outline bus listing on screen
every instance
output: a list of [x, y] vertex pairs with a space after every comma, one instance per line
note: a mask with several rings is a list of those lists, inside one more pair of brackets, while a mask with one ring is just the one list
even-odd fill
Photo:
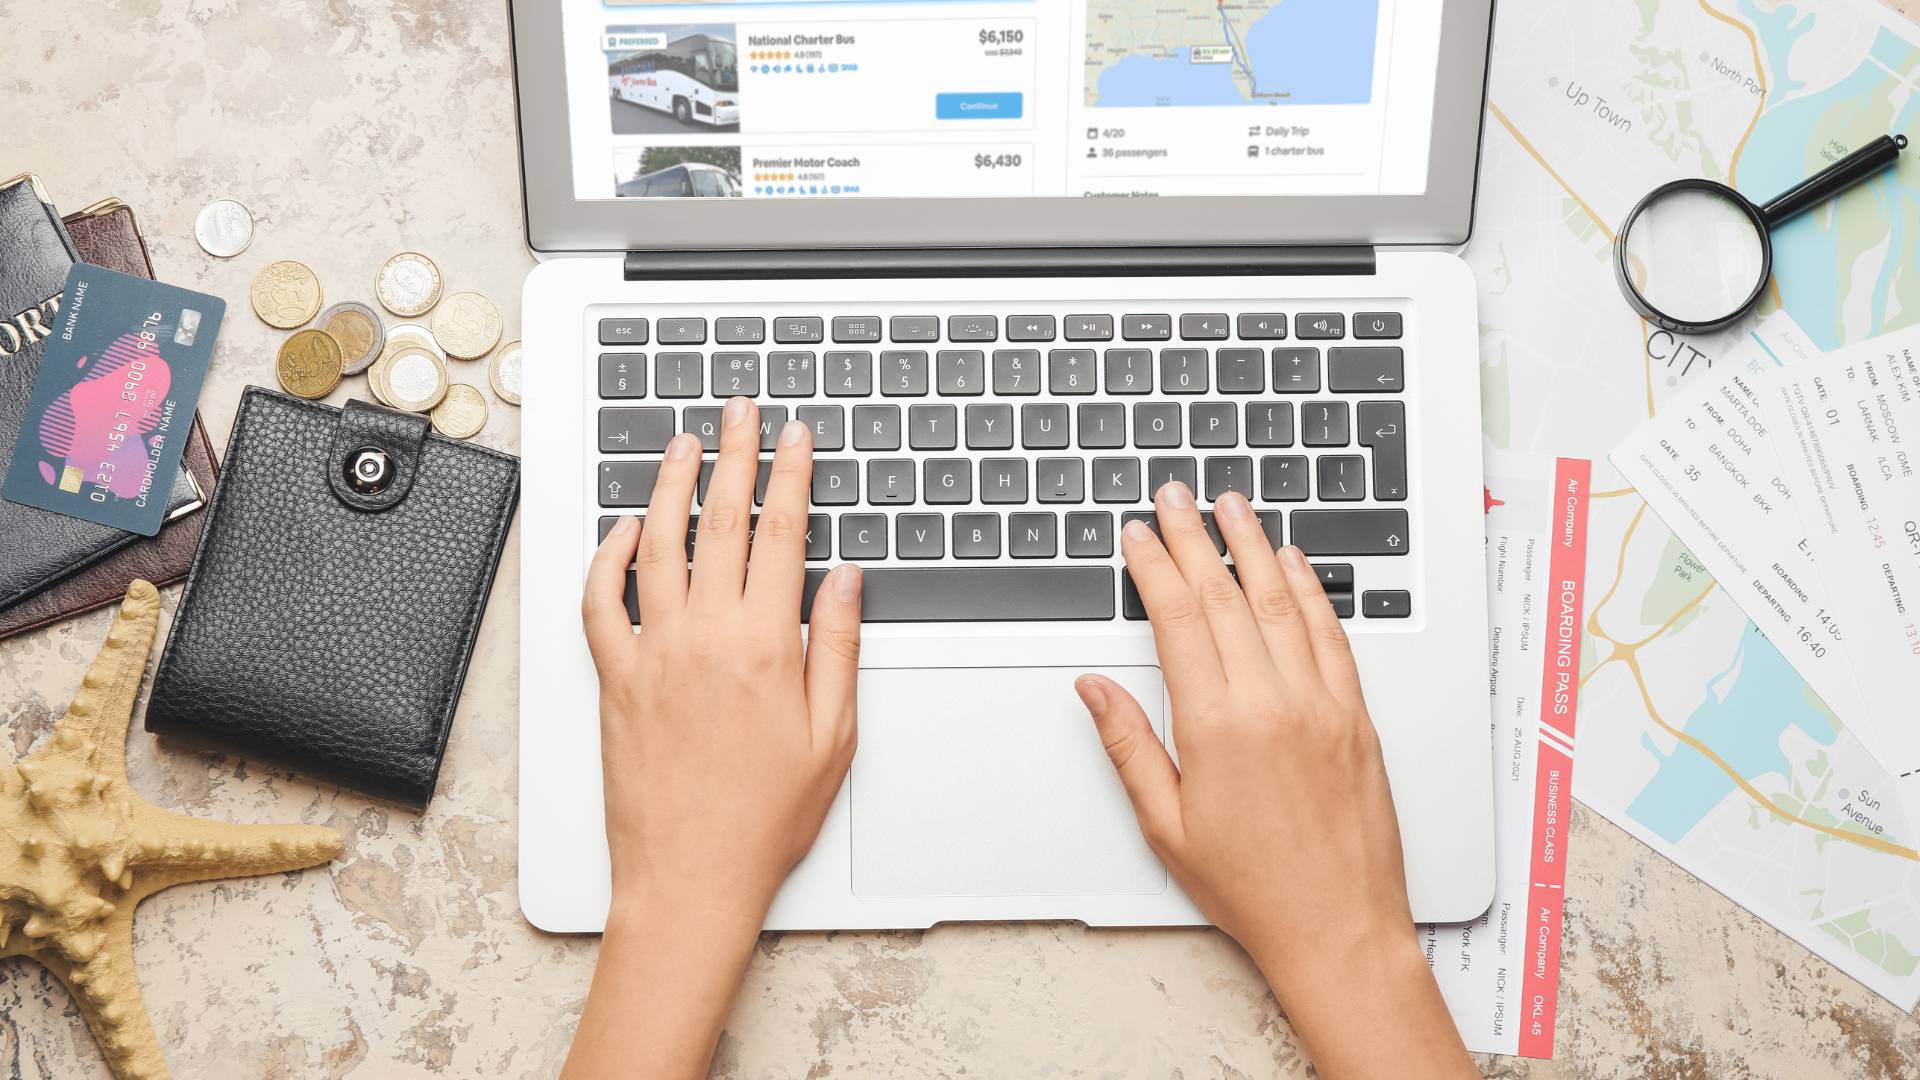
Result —
[[738, 125], [740, 117], [737, 53], [732, 39], [705, 33], [695, 33], [669, 40], [666, 33], [609, 33], [607, 51], [620, 54], [608, 62], [609, 90], [613, 98], [671, 114], [682, 125], [704, 124], [719, 127]]

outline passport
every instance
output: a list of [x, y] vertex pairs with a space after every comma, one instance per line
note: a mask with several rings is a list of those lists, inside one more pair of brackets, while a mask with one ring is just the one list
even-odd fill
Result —
[[0, 495], [9, 501], [148, 536], [157, 535], [169, 514], [171, 494], [226, 304], [220, 298], [78, 262], [71, 267], [62, 292], [63, 302], [46, 336], [34, 390], [24, 414]]

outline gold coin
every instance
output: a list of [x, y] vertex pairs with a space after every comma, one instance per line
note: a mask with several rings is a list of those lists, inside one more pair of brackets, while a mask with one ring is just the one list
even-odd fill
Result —
[[431, 331], [435, 339], [450, 357], [470, 360], [482, 357], [499, 342], [502, 326], [501, 315], [496, 305], [486, 297], [476, 292], [459, 292], [446, 297], [434, 312], [431, 324]]
[[418, 252], [403, 251], [389, 258], [375, 277], [375, 294], [380, 303], [394, 314], [403, 317], [416, 317], [432, 309], [441, 296], [441, 274], [430, 258]]
[[314, 399], [325, 397], [338, 385], [341, 377], [341, 351], [336, 341], [324, 332], [314, 328], [293, 333], [280, 347], [277, 358], [276, 371], [281, 385], [290, 393], [301, 398]]
[[385, 370], [390, 363], [392, 358], [391, 352], [383, 352], [380, 358], [372, 365], [367, 373], [369, 391], [374, 398], [383, 405], [393, 407], [384, 390], [383, 380]]
[[302, 263], [291, 260], [281, 260], [268, 265], [258, 273], [251, 284], [250, 298], [253, 309], [261, 320], [278, 329], [290, 329], [304, 325], [320, 310], [322, 295], [320, 283], [312, 270]]
[[381, 383], [391, 407], [411, 412], [424, 412], [439, 404], [446, 394], [448, 382], [444, 363], [433, 353], [418, 347], [406, 347], [396, 352], [384, 366]]
[[516, 340], [502, 347], [492, 360], [489, 367], [489, 382], [496, 395], [506, 403], [518, 406], [522, 403], [521, 390], [521, 374], [522, 346], [520, 341]]
[[379, 355], [384, 345], [384, 329], [378, 315], [365, 304], [354, 302], [342, 302], [329, 307], [320, 317], [318, 326], [339, 344], [343, 359], [343, 374], [357, 374], [367, 369]]
[[489, 412], [485, 397], [477, 388], [462, 382], [448, 386], [443, 400], [430, 412], [431, 423], [438, 432], [451, 438], [466, 439], [478, 433], [486, 424]]

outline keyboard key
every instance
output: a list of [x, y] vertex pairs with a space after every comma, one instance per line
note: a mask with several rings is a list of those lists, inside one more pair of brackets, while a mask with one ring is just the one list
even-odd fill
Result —
[[1013, 315], [1006, 319], [1006, 336], [1008, 341], [1021, 342], [1049, 342], [1055, 339], [1055, 317], [1051, 315]]
[[873, 387], [872, 353], [862, 350], [829, 350], [824, 355], [825, 394], [834, 397], [866, 397], [872, 395]]
[[730, 351], [715, 351], [711, 357], [713, 395], [717, 397], [758, 396], [760, 389], [760, 355], [756, 352]]
[[833, 339], [836, 343], [878, 343], [881, 339], [881, 324], [878, 316], [837, 316], [832, 319], [831, 328]]
[[1232, 402], [1193, 402], [1189, 408], [1190, 444], [1197, 448], [1230, 448], [1238, 445], [1238, 411]]
[[917, 450], [954, 450], [957, 444], [958, 410], [954, 405], [929, 404], [911, 406], [908, 411], [908, 441], [911, 448]]
[[1081, 503], [1085, 497], [1085, 462], [1079, 458], [1042, 457], [1035, 462], [1035, 496], [1039, 503]]
[[1053, 513], [1011, 513], [1007, 524], [1009, 556], [1013, 558], [1054, 558], [1058, 553], [1057, 535], [1058, 521]]
[[1093, 501], [1097, 503], [1132, 503], [1142, 501], [1141, 461], [1137, 458], [1114, 458], [1095, 458], [1091, 464], [1093, 483]]
[[774, 319], [774, 341], [779, 344], [813, 344], [822, 343], [824, 339], [824, 326], [822, 318], [815, 316], [781, 316]]
[[695, 345], [704, 344], [707, 339], [707, 325], [704, 318], [662, 318], [657, 321], [655, 328], [658, 345]]
[[1089, 511], [1066, 514], [1066, 553], [1069, 558], [1108, 558], [1114, 554], [1114, 522], [1111, 512]]
[[601, 507], [647, 507], [660, 467], [659, 460], [627, 460], [604, 462], [599, 465], [598, 502]]
[[939, 559], [945, 555], [945, 520], [943, 515], [936, 513], [900, 514], [895, 520], [896, 536], [896, 555], [902, 559]]
[[710, 452], [717, 451], [719, 447], [719, 430], [722, 412], [722, 406], [701, 406], [697, 407], [686, 407], [683, 412], [683, 424], [682, 431], [694, 434], [699, 437], [703, 450]]
[[1328, 599], [1337, 617], [1341, 619], [1353, 618], [1354, 612], [1354, 597], [1350, 592], [1328, 594]]
[[765, 341], [765, 319], [760, 317], [735, 316], [716, 318], [713, 325], [714, 339], [717, 344], [759, 344]]
[[1094, 350], [1089, 349], [1056, 349], [1048, 351], [1049, 391], [1056, 395], [1083, 395], [1093, 393], [1096, 385], [1095, 367], [1096, 363]]
[[996, 316], [988, 315], [954, 315], [947, 319], [947, 335], [949, 340], [955, 342], [988, 342], [998, 340], [998, 320]]
[[1293, 442], [1293, 405], [1289, 402], [1251, 402], [1246, 405], [1245, 413], [1247, 445], [1255, 448], [1291, 446]]
[[1329, 350], [1327, 374], [1329, 389], [1334, 392], [1392, 393], [1404, 390], [1404, 369], [1403, 350], [1396, 346], [1334, 348]]
[[767, 361], [768, 393], [774, 397], [812, 397], [816, 391], [816, 355], [810, 351], [775, 351], [768, 354]]
[[1301, 313], [1294, 321], [1295, 334], [1301, 339], [1331, 339], [1343, 337], [1345, 332], [1344, 316], [1338, 313]]
[[598, 381], [599, 397], [609, 399], [640, 398], [646, 397], [646, 356], [642, 353], [601, 353], [598, 359]]
[[[862, 587], [861, 619], [867, 623], [929, 622], [1106, 621], [1116, 617], [1114, 570], [1108, 566], [1044, 565], [1038, 566], [877, 567], [864, 571]], [[825, 580], [825, 570], [808, 570], [807, 597]]]
[[649, 340], [648, 329], [648, 320], [644, 318], [603, 318], [598, 321], [598, 343], [602, 345], [647, 345]]
[[1312, 447], [1328, 447], [1349, 445], [1350, 439], [1348, 404], [1342, 401], [1304, 402], [1301, 407], [1301, 423], [1302, 445]]
[[1012, 448], [1014, 437], [1013, 407], [1009, 404], [977, 404], [967, 406], [965, 416], [967, 445], [970, 449], [983, 450], [1003, 450]]
[[1411, 593], [1405, 590], [1370, 590], [1362, 593], [1360, 606], [1361, 614], [1367, 618], [1404, 619], [1411, 617]]
[[1408, 512], [1403, 509], [1367, 509], [1329, 510], [1297, 509], [1290, 514], [1290, 526], [1294, 543], [1309, 555], [1405, 555], [1409, 549]]
[[953, 515], [953, 553], [956, 558], [967, 559], [984, 559], [1000, 557], [999, 515], [994, 513], [963, 513]]
[[940, 319], [936, 316], [893, 316], [888, 320], [889, 339], [896, 343], [929, 342], [938, 341], [940, 336]]
[[1128, 314], [1121, 319], [1123, 341], [1163, 341], [1171, 339], [1172, 319], [1168, 314]]
[[802, 405], [796, 409], [796, 418], [808, 424], [813, 430], [814, 451], [818, 452], [827, 451], [839, 451], [845, 449], [845, 418], [844, 407], [837, 405]]
[[1238, 456], [1208, 457], [1205, 462], [1204, 473], [1203, 497], [1209, 501], [1215, 500], [1228, 491], [1235, 491], [1250, 500], [1254, 497], [1253, 464], [1251, 457]]
[[926, 396], [929, 387], [928, 366], [928, 353], [920, 350], [887, 350], [880, 354], [881, 380], [880, 388], [882, 396]]
[[1364, 459], [1356, 455], [1322, 455], [1317, 459], [1316, 466], [1318, 474], [1318, 496], [1322, 502], [1359, 501], [1365, 497], [1365, 470]]
[[892, 451], [901, 449], [901, 411], [898, 405], [858, 405], [853, 408], [854, 435], [853, 442], [855, 450]]
[[1104, 352], [1105, 375], [1104, 384], [1106, 392], [1113, 395], [1132, 394], [1146, 394], [1152, 391], [1152, 352], [1148, 349], [1109, 349]]
[[979, 350], [942, 350], [936, 353], [936, 373], [938, 393], [944, 396], [977, 396], [985, 393], [985, 354]]
[[1198, 488], [1196, 459], [1189, 457], [1153, 457], [1148, 460], [1146, 471], [1147, 480], [1146, 497], [1150, 501], [1156, 496], [1160, 488], [1170, 482], [1178, 481], [1196, 492]]
[[1133, 414], [1134, 446], [1148, 449], [1177, 447], [1181, 445], [1181, 406], [1176, 402], [1141, 402], [1135, 404]]
[[1012, 504], [1025, 503], [1028, 499], [1028, 472], [1026, 458], [984, 458], [979, 461], [980, 502], [984, 504]]
[[1372, 449], [1374, 499], [1382, 501], [1402, 501], [1407, 498], [1408, 472], [1404, 406], [1401, 401], [1361, 401], [1357, 407], [1358, 444]]
[[1167, 394], [1194, 394], [1206, 392], [1209, 383], [1207, 349], [1198, 349], [1177, 348], [1161, 350], [1159, 360], [1161, 367], [1160, 390]]
[[1003, 349], [994, 351], [992, 359], [993, 375], [993, 392], [998, 395], [1007, 396], [1037, 395], [1040, 391], [1040, 352], [1033, 349]]
[[1265, 391], [1265, 369], [1266, 357], [1262, 349], [1223, 348], [1216, 352], [1217, 382], [1222, 393], [1259, 393]]
[[773, 451], [777, 445], [779, 433], [788, 420], [787, 406], [767, 404], [759, 407], [759, 423], [761, 438], [759, 449], [763, 451]]
[[1130, 621], [1146, 621], [1148, 617], [1142, 600], [1128, 570], [1123, 569], [1121, 573], [1122, 585], [1122, 606], [1124, 618]]
[[601, 453], [656, 453], [664, 451], [674, 432], [675, 418], [672, 408], [600, 408], [598, 416], [598, 443]]
[[1356, 312], [1353, 321], [1353, 337], [1364, 339], [1399, 339], [1402, 334], [1402, 315], [1397, 312]]
[[841, 517], [839, 524], [841, 558], [851, 560], [883, 560], [887, 553], [887, 517], [879, 514], [849, 514]]
[[1270, 548], [1277, 550], [1283, 543], [1283, 535], [1282, 512], [1277, 510], [1256, 510], [1255, 513], [1265, 535]]
[[1193, 341], [1202, 340], [1225, 340], [1229, 333], [1229, 319], [1224, 313], [1203, 313], [1201, 314], [1183, 314], [1180, 318], [1180, 333], [1183, 340]]
[[915, 467], [912, 459], [900, 458], [871, 459], [867, 466], [867, 503], [874, 505], [909, 505], [915, 501]]
[[1104, 403], [1081, 403], [1077, 407], [1078, 445], [1084, 449], [1117, 449], [1125, 446], [1125, 404]]
[[928, 458], [924, 466], [925, 501], [931, 505], [966, 504], [972, 502], [972, 461], [966, 458]]
[[816, 506], [837, 506], [856, 505], [859, 499], [859, 462], [849, 459], [817, 459], [813, 462], [811, 501]]
[[1352, 564], [1344, 563], [1312, 563], [1317, 579], [1326, 593], [1351, 592], [1354, 586], [1354, 570]]
[[598, 518], [598, 533], [596, 543], [604, 543], [613, 528], [620, 519], [620, 515], [603, 515]]
[[1252, 313], [1239, 315], [1236, 320], [1236, 336], [1243, 340], [1270, 340], [1285, 339], [1287, 332], [1287, 322], [1285, 314], [1273, 313]]
[[1317, 393], [1320, 388], [1319, 361], [1319, 349], [1315, 347], [1288, 347], [1272, 349], [1275, 391], [1281, 393]]
[[662, 398], [692, 398], [702, 396], [704, 356], [697, 352], [661, 352], [655, 354], [655, 395]]
[[1069, 406], [1064, 403], [1024, 403], [1020, 410], [1021, 446], [1026, 449], [1066, 449], [1070, 444], [1069, 423]]
[[831, 522], [828, 514], [808, 514], [807, 519], [807, 529], [805, 537], [805, 560], [810, 561], [825, 561], [831, 559]]
[[[756, 505], [763, 504], [771, 473], [771, 459], [763, 459], [757, 461], [754, 491], [754, 500]], [[710, 458], [702, 462], [698, 478], [696, 492], [696, 502], [703, 504], [707, 498], [716, 462]]]
[[1067, 315], [1065, 319], [1065, 338], [1069, 341], [1102, 341], [1111, 340], [1113, 336], [1113, 317], [1109, 315]]
[[1262, 500], [1267, 502], [1304, 501], [1310, 497], [1310, 485], [1308, 473], [1308, 459], [1304, 456], [1289, 455], [1285, 456], [1267, 456], [1260, 459], [1260, 488]]

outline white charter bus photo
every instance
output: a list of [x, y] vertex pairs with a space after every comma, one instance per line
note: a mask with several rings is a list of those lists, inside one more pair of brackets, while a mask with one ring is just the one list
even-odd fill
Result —
[[622, 109], [621, 102], [670, 115], [680, 127], [737, 128], [740, 116], [736, 46], [731, 39], [708, 33], [692, 33], [668, 42], [664, 47], [631, 52], [609, 61], [608, 71], [614, 134], [639, 134], [673, 130], [669, 126]]

